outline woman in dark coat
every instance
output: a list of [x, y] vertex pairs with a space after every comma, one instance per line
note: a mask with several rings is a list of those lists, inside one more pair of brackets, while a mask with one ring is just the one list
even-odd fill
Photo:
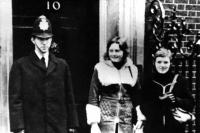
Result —
[[171, 72], [171, 51], [164, 48], [162, 48], [157, 51], [155, 55], [154, 66], [154, 71], [151, 84], [150, 84], [148, 88], [145, 88], [145, 103], [143, 111], [146, 117], [146, 122], [144, 132], [147, 133], [184, 133], [185, 127], [185, 123], [181, 123], [174, 119], [172, 114], [172, 110], [170, 110], [174, 107], [180, 107], [185, 110], [189, 111], [193, 111], [194, 101], [192, 95], [189, 89], [188, 90], [187, 82], [182, 76], [178, 76], [172, 92], [169, 92], [170, 87], [173, 80], [175, 76], [176, 75]]
[[[69, 129], [78, 127], [77, 114], [75, 107], [73, 91], [72, 86], [71, 76], [70, 72], [69, 67], [65, 60], [55, 57], [49, 50], [51, 44], [52, 38], [50, 23], [48, 19], [44, 16], [40, 16], [35, 22], [34, 30], [32, 36], [31, 40], [35, 46], [35, 50], [31, 52], [29, 56], [23, 57], [14, 62], [11, 69], [10, 73], [9, 86], [9, 96], [10, 118], [10, 123], [11, 131], [15, 133], [67, 133]], [[39, 59], [45, 58], [45, 55], [47, 61], [43, 62]]]
[[89, 97], [89, 102], [86, 107], [87, 115], [87, 121], [90, 126], [91, 124], [91, 133], [132, 133], [133, 126], [134, 122], [138, 121], [136, 125], [138, 128], [141, 126], [142, 122], [145, 118], [140, 110], [140, 87], [138, 81], [138, 70], [137, 68], [128, 57], [127, 46], [126, 41], [122, 38], [116, 37], [107, 44], [107, 51], [104, 60], [96, 64], [94, 70], [90, 88]]

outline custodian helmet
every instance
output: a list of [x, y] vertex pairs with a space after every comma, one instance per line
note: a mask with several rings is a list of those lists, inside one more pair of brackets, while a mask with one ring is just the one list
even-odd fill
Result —
[[52, 31], [52, 27], [50, 21], [43, 15], [39, 16], [35, 21], [33, 27], [32, 35], [37, 37], [44, 38], [48, 38], [53, 36]]

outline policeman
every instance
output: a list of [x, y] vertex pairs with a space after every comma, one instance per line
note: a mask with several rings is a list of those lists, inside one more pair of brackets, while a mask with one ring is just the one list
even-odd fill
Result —
[[9, 82], [9, 96], [10, 126], [11, 132], [18, 133], [63, 133], [74, 132], [78, 125], [77, 113], [75, 105], [70, 71], [69, 66], [66, 61], [53, 55], [49, 50], [52, 43], [52, 27], [50, 21], [43, 15], [37, 18], [34, 23], [31, 41], [34, 45], [34, 50], [27, 56], [21, 58], [15, 61], [12, 66], [10, 73]]

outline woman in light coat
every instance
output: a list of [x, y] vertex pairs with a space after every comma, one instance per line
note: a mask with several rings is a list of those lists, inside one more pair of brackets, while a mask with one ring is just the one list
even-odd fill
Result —
[[87, 122], [91, 127], [91, 133], [132, 133], [133, 128], [133, 124], [137, 122], [137, 128], [141, 127], [142, 122], [145, 118], [140, 110], [140, 86], [138, 80], [138, 70], [136, 66], [132, 62], [130, 58], [128, 58], [127, 45], [125, 39], [118, 37], [113, 38], [107, 45], [107, 50], [103, 61], [101, 61], [95, 65], [90, 87], [89, 96], [89, 101], [87, 105], [86, 104]]

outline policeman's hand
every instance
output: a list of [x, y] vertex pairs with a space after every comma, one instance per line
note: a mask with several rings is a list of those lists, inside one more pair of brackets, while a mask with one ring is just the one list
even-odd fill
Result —
[[72, 128], [70, 128], [69, 131], [69, 133], [76, 133], [76, 129]]
[[101, 133], [100, 129], [97, 123], [93, 123], [91, 126], [91, 133]]
[[22, 131], [13, 132], [16, 133], [24, 133], [24, 130], [20, 130]]

